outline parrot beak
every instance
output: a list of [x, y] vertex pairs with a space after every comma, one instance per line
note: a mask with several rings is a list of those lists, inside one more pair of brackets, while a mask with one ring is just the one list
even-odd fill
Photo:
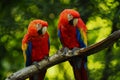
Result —
[[73, 26], [76, 26], [78, 22], [78, 18], [74, 18], [76, 19], [73, 19]]
[[38, 33], [40, 35], [44, 35], [46, 33], [47, 29], [47, 27], [44, 27], [40, 29], [39, 28]]
[[70, 20], [69, 23], [70, 24], [74, 26], [76, 26], [78, 22], [78, 18], [77, 18]]
[[42, 33], [44, 36], [45, 32], [46, 34], [47, 28], [45, 25], [42, 29]]
[[42, 34], [42, 25], [40, 24], [36, 24], [36, 28], [39, 35]]
[[41, 29], [37, 31], [40, 36], [42, 33], [42, 29]]
[[78, 18], [74, 18], [71, 14], [68, 14], [67, 18], [68, 17], [69, 24], [75, 26], [76, 26], [78, 22]]

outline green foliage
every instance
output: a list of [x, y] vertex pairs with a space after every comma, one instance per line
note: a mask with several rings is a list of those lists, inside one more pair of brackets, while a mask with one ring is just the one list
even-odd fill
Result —
[[[0, 5], [0, 60], [0, 80], [2, 80], [9, 75], [14, 72], [24, 67], [24, 63], [22, 54], [21, 45], [21, 41], [24, 35], [27, 31], [27, 27], [30, 21], [34, 19], [42, 19], [48, 21], [49, 25], [49, 29], [50, 39], [51, 44], [50, 55], [53, 55], [57, 50], [61, 48], [61, 45], [59, 40], [57, 36], [57, 27], [59, 15], [62, 10], [66, 8], [72, 8], [78, 10], [80, 13], [81, 17], [86, 24], [88, 28], [88, 41], [89, 45], [93, 44], [105, 38], [114, 31], [120, 29], [120, 5], [119, 0], [48, 0], [20, 0], [22, 1], [14, 0], [1, 0]], [[119, 53], [120, 51], [120, 40], [114, 44], [114, 45], [109, 48], [99, 52], [97, 54], [89, 56], [88, 59], [89, 80], [119, 80], [120, 78], [120, 63], [119, 65], [120, 57]], [[46, 74], [45, 80], [74, 80], [72, 69], [67, 61], [63, 63], [59, 64], [48, 69], [48, 70]]]

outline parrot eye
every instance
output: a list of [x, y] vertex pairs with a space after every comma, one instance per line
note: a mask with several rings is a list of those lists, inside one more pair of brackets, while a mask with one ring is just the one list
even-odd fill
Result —
[[40, 24], [36, 24], [36, 27], [37, 31], [41, 29], [42, 27], [42, 25]]
[[71, 14], [68, 14], [67, 18], [68, 16], [68, 21], [70, 21], [74, 18], [73, 17]]

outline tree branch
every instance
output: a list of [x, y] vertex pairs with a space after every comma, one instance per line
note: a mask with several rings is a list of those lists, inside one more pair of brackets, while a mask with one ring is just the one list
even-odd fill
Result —
[[36, 73], [43, 69], [46, 69], [57, 64], [72, 58], [73, 57], [78, 56], [78, 55], [82, 57], [83, 56], [88, 56], [95, 53], [108, 47], [113, 44], [113, 43], [119, 39], [120, 39], [120, 30], [116, 31], [110, 35], [110, 36], [103, 40], [95, 44], [89, 46], [85, 48], [81, 48], [77, 50], [76, 50], [73, 52], [70, 50], [69, 49], [65, 55], [61, 55], [63, 54], [63, 51], [62, 50], [58, 50], [54, 55], [49, 57], [47, 61], [47, 59], [43, 59], [42, 61], [38, 62], [39, 68], [34, 65], [32, 65], [28, 67], [26, 67], [14, 73], [5, 79], [8, 80], [23, 80], [30, 76], [31, 76]]

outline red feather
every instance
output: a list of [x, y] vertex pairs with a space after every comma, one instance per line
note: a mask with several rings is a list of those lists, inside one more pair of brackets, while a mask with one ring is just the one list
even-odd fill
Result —
[[[87, 29], [84, 23], [80, 17], [80, 14], [76, 11], [72, 9], [67, 9], [63, 10], [60, 14], [60, 16], [58, 26], [60, 40], [63, 46], [64, 47], [68, 47], [69, 49], [73, 49], [75, 47], [81, 48], [82, 43], [81, 45], [80, 42], [77, 37], [78, 32], [77, 34], [76, 30], [78, 29], [82, 30], [84, 33], [85, 35], [87, 30]], [[71, 65], [73, 68], [74, 75], [76, 80], [86, 80], [88, 79], [87, 74], [87, 72], [85, 66], [86, 61], [84, 60], [87, 58], [82, 57], [84, 58], [79, 57], [75, 57], [70, 60], [69, 61]], [[76, 26], [74, 26], [70, 24], [69, 23], [68, 18], [68, 14], [71, 14], [73, 17], [73, 19], [76, 18], [78, 19], [78, 22]], [[79, 34], [80, 40], [82, 40], [81, 36]], [[83, 42], [84, 45], [84, 41], [80, 41]], [[84, 34], [83, 36], [85, 36]]]
[[[32, 50], [28, 50], [31, 51], [31, 56], [29, 56], [32, 62], [31, 61], [31, 65], [33, 62], [37, 62], [41, 60], [47, 56], [49, 56], [49, 42], [48, 44], [49, 39], [49, 35], [46, 31], [45, 34], [39, 34], [37, 30], [37, 27], [48, 27], [48, 23], [46, 21], [40, 20], [34, 20], [31, 22], [30, 23], [28, 27], [28, 30], [27, 35], [26, 33], [22, 41], [22, 48], [24, 52], [26, 52], [24, 50], [28, 48], [24, 48], [24, 47], [28, 47], [30, 45], [26, 46], [23, 45], [28, 44], [28, 42], [31, 42], [32, 46]], [[47, 70], [45, 70], [41, 71], [42, 72], [35, 74], [32, 78], [31, 76], [30, 80], [36, 80], [36, 79], [33, 78], [37, 78], [37, 80], [43, 80], [44, 80], [45, 75], [46, 71]], [[35, 26], [38, 24], [42, 25], [40, 26]], [[27, 60], [27, 55], [26, 58]]]
[[44, 34], [44, 36], [32, 37], [31, 37], [30, 41], [32, 42], [32, 62], [36, 61], [40, 61], [42, 59], [46, 56], [48, 56], [49, 50], [49, 46], [48, 42], [49, 36], [48, 33]]

